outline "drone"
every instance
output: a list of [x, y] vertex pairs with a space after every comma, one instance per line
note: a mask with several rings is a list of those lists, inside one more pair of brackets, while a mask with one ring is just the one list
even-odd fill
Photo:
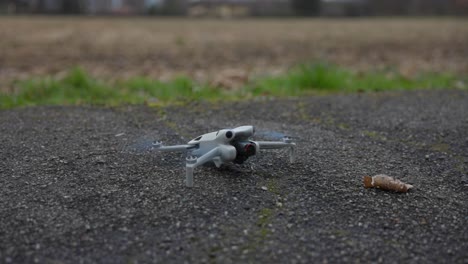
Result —
[[292, 164], [294, 161], [295, 148], [296, 144], [292, 142], [292, 137], [284, 136], [281, 141], [254, 141], [250, 139], [255, 133], [254, 126], [241, 126], [233, 129], [224, 129], [202, 135], [191, 140], [185, 145], [164, 146], [161, 141], [157, 141], [153, 142], [153, 149], [165, 152], [176, 151], [183, 152], [187, 152], [186, 163], [186, 187], [194, 187], [193, 177], [194, 169], [209, 162], [213, 162], [218, 169], [224, 163], [232, 162], [238, 164], [244, 163], [248, 158], [257, 154], [260, 150], [267, 149], [274, 149], [289, 148], [289, 159]]

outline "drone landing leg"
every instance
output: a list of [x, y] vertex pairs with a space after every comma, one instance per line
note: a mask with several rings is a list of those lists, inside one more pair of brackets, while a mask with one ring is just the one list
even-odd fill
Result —
[[193, 187], [193, 174], [194, 168], [191, 166], [187, 165], [186, 168], [186, 186], [189, 187]]
[[216, 158], [219, 154], [219, 147], [213, 149], [207, 153], [198, 158], [195, 156], [188, 156], [186, 159], [186, 186], [189, 187], [193, 187], [193, 173], [195, 168], [206, 163], [207, 162], [211, 161]]
[[289, 153], [290, 163], [294, 163], [295, 159], [295, 145], [293, 142], [289, 150]]
[[190, 156], [186, 158], [186, 186], [189, 187], [193, 187], [194, 183], [193, 182], [193, 176], [194, 170], [196, 166], [197, 160], [197, 158], [192, 156]]

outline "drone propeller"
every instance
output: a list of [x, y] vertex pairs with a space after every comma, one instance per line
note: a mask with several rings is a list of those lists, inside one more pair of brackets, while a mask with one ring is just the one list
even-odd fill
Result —
[[155, 149], [162, 147], [163, 145], [162, 141], [158, 140], [156, 140], [152, 142], [152, 149], [154, 149], [157, 148]]
[[286, 136], [286, 135], [280, 132], [272, 131], [257, 131], [254, 135], [265, 139], [272, 140], [280, 140]]
[[133, 153], [137, 154], [146, 153], [152, 151], [154, 148], [154, 140], [147, 138], [141, 138], [139, 139], [132, 141], [134, 142], [131, 141], [124, 146], [123, 145], [122, 151], [125, 152]]
[[255, 137], [261, 138], [261, 139], [278, 141], [285, 140], [289, 140], [298, 141], [299, 139], [298, 137], [287, 135], [283, 133], [275, 131], [257, 131], [254, 136]]

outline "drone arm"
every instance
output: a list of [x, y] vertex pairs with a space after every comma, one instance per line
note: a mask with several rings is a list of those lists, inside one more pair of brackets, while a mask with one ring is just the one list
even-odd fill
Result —
[[295, 158], [295, 150], [296, 144], [291, 142], [287, 142], [281, 141], [283, 142], [278, 141], [274, 142], [264, 141], [257, 141], [255, 142], [257, 145], [259, 150], [266, 149], [279, 149], [289, 147], [290, 164], [291, 163], [293, 163]]
[[206, 163], [212, 160], [218, 156], [220, 155], [220, 151], [219, 147], [217, 147], [213, 149], [205, 154], [201, 156], [196, 159], [196, 163], [194, 163], [194, 167], [197, 167]]
[[166, 152], [171, 151], [185, 151], [189, 149], [195, 147], [192, 145], [176, 145], [172, 146], [160, 146], [155, 149], [157, 150]]
[[287, 147], [291, 147], [291, 146], [296, 144], [292, 143], [279, 142], [276, 142], [260, 141], [256, 141], [259, 147], [259, 149], [279, 149]]
[[197, 158], [198, 157], [191, 156], [187, 157], [186, 162], [186, 186], [189, 187], [193, 187], [193, 173], [195, 168], [208, 162], [214, 159], [219, 156], [220, 156], [220, 148], [218, 147], [213, 149], [205, 154]]

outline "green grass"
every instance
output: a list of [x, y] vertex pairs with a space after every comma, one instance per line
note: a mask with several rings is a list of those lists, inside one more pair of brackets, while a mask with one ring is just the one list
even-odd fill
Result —
[[467, 88], [467, 76], [458, 77], [450, 74], [436, 73], [426, 73], [413, 78], [407, 78], [392, 71], [382, 72], [370, 72], [358, 74], [343, 68], [324, 63], [299, 66], [280, 76], [271, 76], [255, 78], [243, 87], [233, 92], [203, 84], [197, 83], [186, 77], [178, 77], [168, 82], [164, 82], [144, 77], [136, 77], [126, 80], [121, 80], [113, 82], [105, 82], [92, 77], [80, 68], [74, 68], [63, 78], [42, 77], [16, 82], [17, 92], [12, 94], [0, 93], [0, 108], [4, 109], [22, 106], [47, 105], [76, 105], [85, 104], [113, 106], [123, 104], [135, 104], [169, 102], [188, 100], [207, 100], [248, 98], [258, 96], [298, 96], [315, 92], [349, 92], [398, 90], [440, 88]]
[[407, 78], [401, 75], [391, 71], [385, 72], [370, 72], [362, 74], [357, 74], [345, 69], [332, 65], [321, 63], [317, 64], [299, 66], [283, 76], [264, 78], [259, 80], [253, 84], [253, 89], [256, 94], [289, 95], [301, 95], [310, 91], [325, 91], [348, 92], [371, 91], [405, 90], [414, 89], [441, 88], [453, 88], [457, 87], [457, 83], [462, 79], [450, 74], [433, 73], [422, 74], [414, 78]]
[[40, 78], [17, 82], [16, 85], [19, 89], [19, 92], [12, 94], [0, 94], [0, 108], [10, 108], [20, 106], [49, 105], [75, 105], [84, 104], [112, 106], [122, 104], [138, 104], [156, 102], [164, 102], [191, 99], [191, 100], [205, 98], [217, 98], [221, 96], [221, 90], [197, 84], [188, 78], [184, 77], [179, 77], [174, 79], [169, 82], [163, 82], [143, 77], [136, 77], [111, 83], [98, 80], [92, 77], [80, 68], [74, 68], [63, 79], [55, 79], [50, 77]]

